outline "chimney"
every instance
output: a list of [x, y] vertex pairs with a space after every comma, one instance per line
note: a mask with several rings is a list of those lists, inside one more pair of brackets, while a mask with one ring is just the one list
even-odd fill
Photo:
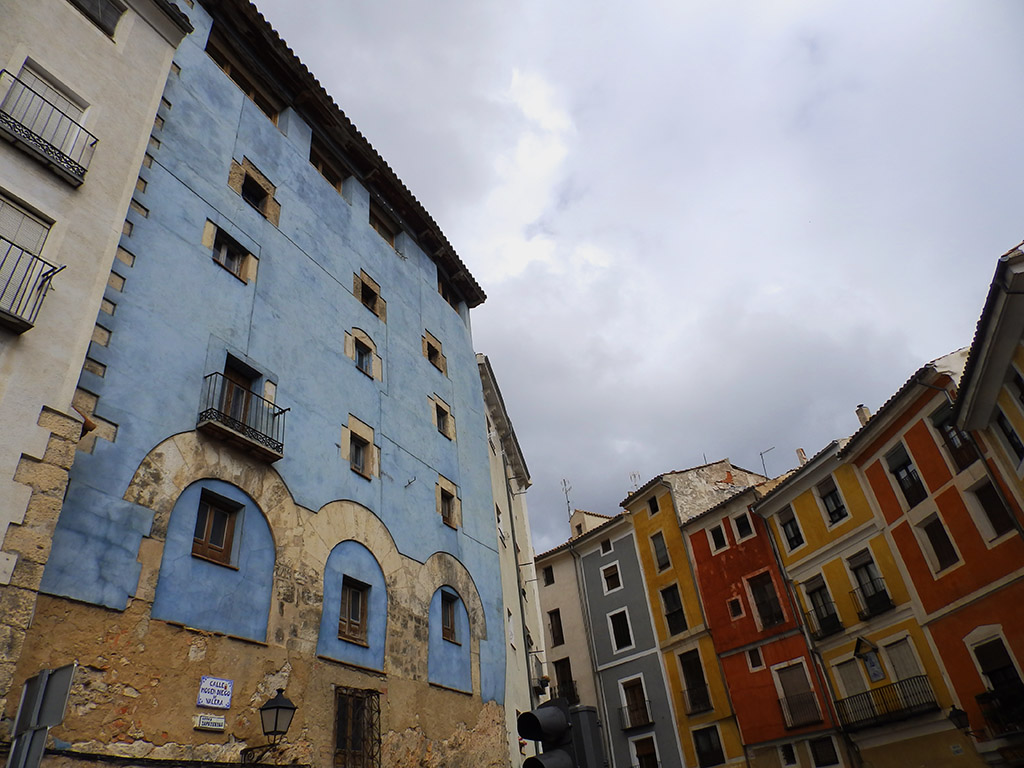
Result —
[[870, 410], [863, 404], [859, 404], [856, 409], [856, 414], [862, 427], [866, 425], [871, 416]]
[[807, 462], [807, 457], [804, 448], [797, 448], [796, 451], [797, 459], [798, 457], [799, 466], [804, 466]]

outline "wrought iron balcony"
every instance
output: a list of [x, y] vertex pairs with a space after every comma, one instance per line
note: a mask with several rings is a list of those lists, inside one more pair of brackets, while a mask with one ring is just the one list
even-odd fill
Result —
[[845, 728], [850, 731], [877, 726], [909, 718], [917, 715], [934, 711], [939, 708], [928, 676], [922, 675], [904, 679], [892, 684], [880, 687], [836, 701], [836, 706], [840, 721]]
[[0, 134], [22, 146], [61, 175], [65, 179], [76, 186], [82, 184], [98, 140], [74, 119], [38, 92], [6, 70], [0, 70]]
[[642, 701], [624, 706], [619, 709], [621, 728], [625, 730], [647, 726], [652, 724], [653, 720], [650, 711], [650, 705], [649, 701]]
[[755, 606], [763, 629], [767, 629], [782, 623], [784, 620], [784, 614], [778, 598], [773, 596], [759, 601], [755, 600]]
[[225, 377], [223, 373], [211, 373], [204, 378], [201, 405], [196, 428], [233, 444], [271, 463], [283, 457], [285, 418], [288, 409], [283, 409]]
[[780, 698], [779, 702], [787, 728], [796, 728], [822, 722], [822, 718], [816, 694], [813, 691]]
[[816, 640], [820, 640], [837, 633], [843, 629], [843, 625], [837, 614], [834, 604], [829, 600], [828, 602], [805, 613], [805, 620], [812, 637]]
[[570, 681], [550, 687], [551, 699], [559, 698], [566, 699], [569, 705], [574, 705], [579, 703], [579, 698], [577, 688], [576, 681]]
[[685, 708], [687, 714], [694, 714], [708, 711], [712, 709], [712, 704], [709, 690], [707, 685], [699, 685], [688, 688], [683, 691], [683, 695]]
[[851, 595], [857, 607], [858, 615], [861, 620], [866, 620], [892, 609], [895, 607], [882, 578], [876, 578], [869, 581], [865, 584], [851, 591]]
[[0, 324], [20, 334], [33, 327], [36, 317], [49, 288], [52, 277], [63, 269], [52, 264], [0, 237]]
[[993, 737], [999, 737], [1024, 733], [1024, 686], [1018, 684], [991, 691], [987, 691], [976, 696], [976, 700], [985, 719], [987, 725]]

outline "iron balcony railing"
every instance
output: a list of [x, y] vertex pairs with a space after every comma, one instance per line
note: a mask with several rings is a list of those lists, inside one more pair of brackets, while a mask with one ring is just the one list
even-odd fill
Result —
[[620, 708], [619, 711], [621, 727], [625, 730], [651, 725], [653, 722], [650, 710], [650, 705], [649, 701], [638, 701]]
[[711, 710], [712, 706], [709, 689], [706, 685], [699, 685], [688, 688], [683, 691], [683, 695], [685, 708], [687, 714], [694, 714]]
[[862, 621], [890, 610], [895, 607], [882, 578], [876, 578], [870, 580], [850, 593], [857, 607], [858, 615]]
[[52, 264], [0, 237], [0, 323], [19, 333], [26, 331], [34, 325], [36, 317], [49, 288], [52, 277], [63, 269]]
[[836, 701], [836, 706], [840, 721], [848, 731], [882, 725], [937, 710], [938, 706], [933, 689], [927, 676], [922, 675], [905, 679]]
[[0, 129], [42, 155], [45, 160], [79, 184], [83, 181], [97, 143], [96, 137], [58, 107], [6, 70], [0, 70]]
[[562, 698], [567, 700], [570, 705], [574, 705], [579, 703], [579, 698], [577, 688], [576, 681], [569, 681], [562, 684], [550, 687], [550, 694], [552, 699]]
[[765, 629], [781, 624], [784, 620], [784, 614], [779, 601], [776, 597], [772, 596], [762, 600], [755, 600], [755, 606], [761, 621], [762, 628]]
[[976, 700], [985, 719], [987, 725], [993, 737], [999, 737], [1015, 734], [1024, 733], [1024, 685], [1011, 685], [992, 691], [987, 691], [976, 696]]
[[227, 378], [224, 374], [218, 372], [207, 375], [204, 379], [200, 411], [197, 421], [197, 428], [204, 428], [216, 432], [221, 436], [239, 444], [244, 448], [273, 461], [283, 456], [286, 409], [282, 408]]
[[834, 604], [828, 601], [820, 606], [815, 606], [812, 610], [805, 613], [805, 620], [812, 637], [816, 640], [820, 640], [837, 633], [843, 629], [842, 623], [838, 616]]
[[778, 698], [787, 728], [795, 728], [822, 722], [822, 718], [816, 695], [813, 691]]

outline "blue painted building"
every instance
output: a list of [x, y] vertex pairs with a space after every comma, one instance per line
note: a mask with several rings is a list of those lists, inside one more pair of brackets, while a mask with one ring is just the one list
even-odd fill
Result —
[[[105, 295], [113, 310], [101, 313], [79, 384], [79, 403], [97, 430], [81, 442], [43, 576], [35, 658], [42, 662], [73, 650], [84, 664], [110, 650], [89, 644], [112, 621], [131, 628], [139, 643], [124, 651], [133, 689], [147, 688], [165, 717], [137, 712], [133, 740], [206, 746], [217, 759], [233, 760], [244, 742], [260, 741], [256, 708], [279, 686], [300, 706], [289, 739], [292, 759], [324, 765], [387, 764], [394, 734], [438, 746], [459, 730], [496, 731], [495, 749], [505, 751], [504, 715], [492, 722], [505, 693], [504, 622], [483, 398], [468, 315], [486, 297], [435, 222], [250, 3], [241, 0], [199, 1], [185, 10], [194, 29], [178, 48]], [[225, 732], [194, 731], [195, 689], [201, 674], [233, 679], [235, 696]], [[107, 719], [84, 717], [61, 738], [119, 738]], [[491, 755], [470, 752], [452, 757], [447, 764], [492, 764]], [[51, 629], [70, 611], [75, 618], [55, 642]]]

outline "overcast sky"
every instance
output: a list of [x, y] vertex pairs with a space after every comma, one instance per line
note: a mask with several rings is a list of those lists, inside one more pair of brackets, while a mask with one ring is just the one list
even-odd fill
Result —
[[798, 446], [811, 453], [856, 429], [856, 404], [876, 409], [923, 363], [969, 343], [998, 257], [1024, 238], [1024, 109], [1023, 4], [1014, 0], [866, 2], [738, 0], [639, 0], [635, 2], [512, 0], [497, 3], [444, 0], [257, 0], [258, 7], [434, 217], [489, 296], [473, 314], [474, 348], [490, 357], [532, 475], [528, 499], [537, 552], [569, 536], [562, 478], [569, 480], [571, 506], [614, 515], [635, 481], [725, 457], [750, 470], [761, 470], [761, 451], [771, 476], [795, 466]]

